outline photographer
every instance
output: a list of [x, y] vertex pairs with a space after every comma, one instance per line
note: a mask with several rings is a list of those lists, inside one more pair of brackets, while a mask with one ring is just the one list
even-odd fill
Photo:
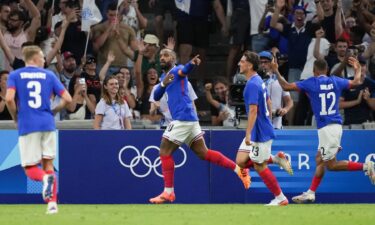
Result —
[[271, 65], [271, 61], [274, 59], [271, 53], [267, 51], [263, 51], [259, 53], [260, 61], [260, 68], [261, 72], [260, 73], [264, 74], [264, 78], [268, 93], [272, 102], [272, 122], [274, 129], [282, 129], [282, 118], [293, 106], [293, 102], [289, 92], [283, 91], [278, 81], [276, 75], [272, 72]]

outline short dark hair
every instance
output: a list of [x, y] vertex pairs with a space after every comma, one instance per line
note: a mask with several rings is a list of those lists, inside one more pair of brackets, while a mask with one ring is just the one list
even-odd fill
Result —
[[214, 86], [219, 83], [221, 83], [228, 87], [229, 87], [229, 82], [225, 77], [219, 76], [214, 78], [213, 86]]
[[0, 73], [0, 78], [5, 74], [9, 74], [9, 71], [5, 70], [1, 70]]
[[324, 72], [322, 71], [327, 71], [328, 69], [328, 65], [325, 59], [318, 59], [314, 61], [314, 70], [317, 71]]
[[349, 43], [347, 39], [341, 37], [336, 40], [336, 44], [340, 42], [344, 42], [348, 44], [349, 47]]
[[112, 2], [112, 3], [108, 5], [107, 10], [107, 12], [111, 10], [112, 11], [116, 11], [117, 9], [117, 2]]
[[27, 17], [24, 12], [23, 12], [19, 10], [14, 10], [12, 11], [11, 11], [8, 17], [9, 17], [9, 18], [14, 16], [18, 16], [18, 19], [24, 22], [24, 24], [27, 20]]
[[257, 54], [254, 52], [248, 51], [248, 50], [243, 53], [243, 56], [245, 56], [246, 60], [247, 61], [253, 65], [253, 70], [256, 71], [259, 69], [259, 62], [260, 62], [258, 54]]

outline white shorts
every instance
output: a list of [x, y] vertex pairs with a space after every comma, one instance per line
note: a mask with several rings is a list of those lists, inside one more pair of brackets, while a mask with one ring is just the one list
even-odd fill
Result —
[[40, 163], [42, 159], [54, 159], [56, 155], [56, 143], [57, 145], [56, 136], [56, 131], [50, 131], [48, 132], [35, 132], [27, 134], [28, 135], [19, 136], [19, 146], [21, 162], [22, 167], [36, 165]]
[[252, 161], [258, 163], [262, 163], [266, 161], [270, 158], [271, 154], [271, 148], [273, 140], [272, 139], [265, 142], [253, 142], [252, 145], [246, 145], [245, 140], [245, 138], [244, 138], [240, 146], [238, 151], [242, 152], [246, 152], [249, 153], [249, 156]]
[[318, 150], [321, 154], [323, 161], [327, 161], [332, 159], [334, 158], [341, 147], [340, 145], [341, 141], [342, 133], [342, 126], [339, 124], [331, 124], [319, 129], [318, 130], [319, 143]]
[[202, 131], [198, 121], [186, 122], [188, 121], [178, 121], [176, 120], [171, 122], [165, 130], [163, 134], [163, 137], [174, 143], [178, 145], [182, 145], [184, 143], [188, 145], [189, 146], [195, 141], [202, 137], [205, 134]]

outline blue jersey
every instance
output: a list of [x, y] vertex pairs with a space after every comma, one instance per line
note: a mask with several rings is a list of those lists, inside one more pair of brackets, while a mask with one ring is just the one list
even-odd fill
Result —
[[50, 99], [53, 94], [61, 96], [64, 91], [64, 87], [52, 72], [38, 67], [24, 67], [10, 73], [7, 83], [7, 87], [16, 90], [16, 100], [18, 108], [18, 123], [19, 135], [23, 135], [34, 132], [53, 131], [55, 128], [54, 116], [50, 108]]
[[[174, 67], [169, 73], [174, 74], [174, 79], [165, 89], [166, 93], [167, 91], [168, 98], [167, 100], [169, 109], [173, 120], [186, 121], [199, 121], [192, 101], [190, 97], [189, 98], [188, 80], [187, 76], [182, 76], [178, 75], [179, 71], [183, 71], [187, 73], [191, 70], [193, 66], [188, 63], [186, 66], [180, 65]], [[157, 93], [161, 88], [159, 83], [159, 87], [155, 91], [155, 100], [159, 100], [157, 97]], [[162, 81], [166, 75], [164, 72], [161, 77]]]
[[269, 113], [267, 107], [267, 96], [266, 87], [261, 78], [257, 73], [249, 79], [246, 84], [244, 91], [244, 98], [246, 110], [247, 114], [249, 114], [249, 109], [250, 105], [257, 105], [258, 109], [257, 114], [257, 118], [254, 125], [251, 135], [251, 141], [256, 142], [265, 142], [275, 137], [273, 127], [269, 117]]
[[312, 108], [317, 124], [318, 129], [319, 129], [330, 124], [342, 124], [342, 120], [341, 116], [339, 112], [339, 99], [343, 90], [350, 89], [349, 80], [341, 78], [336, 76], [332, 76], [328, 77], [323, 75], [316, 77], [311, 77], [307, 79], [302, 81], [296, 82], [297, 87], [302, 91], [305, 91], [309, 97]]

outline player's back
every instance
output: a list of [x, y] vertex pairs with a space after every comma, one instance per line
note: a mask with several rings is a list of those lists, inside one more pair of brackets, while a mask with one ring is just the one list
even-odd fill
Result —
[[[192, 101], [189, 95], [188, 80], [187, 76], [179, 76], [178, 71], [182, 69], [183, 65], [175, 66], [170, 73], [174, 73], [174, 79], [171, 84], [167, 86], [166, 91], [168, 95], [168, 106], [173, 120], [186, 121], [199, 121]], [[162, 79], [164, 78], [162, 75]]]
[[248, 80], [245, 87], [244, 92], [245, 105], [247, 114], [249, 114], [249, 110], [250, 105], [257, 105], [257, 118], [254, 125], [251, 136], [252, 141], [257, 142], [265, 142], [269, 140], [274, 138], [274, 130], [271, 122], [269, 116], [269, 112], [267, 106], [267, 98], [266, 87], [259, 75], [255, 75]]
[[310, 100], [313, 112], [317, 123], [317, 127], [321, 128], [329, 124], [342, 124], [342, 120], [341, 116], [339, 112], [339, 99], [343, 90], [349, 88], [349, 81], [345, 79], [335, 76], [329, 76], [322, 75], [315, 77], [311, 77], [303, 81], [297, 82], [297, 87], [301, 90], [306, 92]]
[[28, 133], [40, 131], [53, 131], [55, 127], [53, 114], [50, 108], [50, 99], [53, 94], [60, 94], [65, 90], [52, 72], [38, 67], [25, 67], [9, 73], [8, 88], [14, 88], [16, 91], [16, 99], [18, 110], [18, 126], [20, 135], [28, 134]]

